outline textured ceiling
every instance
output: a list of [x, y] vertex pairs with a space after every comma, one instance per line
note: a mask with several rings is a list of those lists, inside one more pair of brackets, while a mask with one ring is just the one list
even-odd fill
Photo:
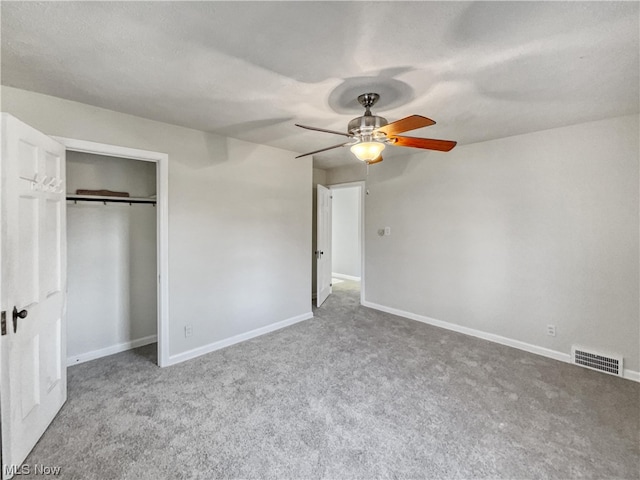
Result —
[[[339, 143], [343, 137], [297, 129], [294, 122], [343, 131], [348, 121], [362, 112], [354, 97], [371, 90], [383, 96], [373, 111], [391, 121], [416, 113], [436, 119], [437, 125], [410, 133], [414, 135], [456, 140], [464, 144], [631, 113], [639, 112], [639, 2], [148, 2], [1, 2], [2, 83], [169, 123], [209, 131], [302, 153]], [[314, 157], [314, 165], [321, 168], [358, 163], [345, 147]], [[389, 147], [384, 158], [407, 152], [407, 148]]]

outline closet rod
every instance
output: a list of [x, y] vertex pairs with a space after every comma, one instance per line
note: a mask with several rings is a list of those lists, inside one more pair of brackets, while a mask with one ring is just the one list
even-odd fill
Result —
[[65, 197], [67, 200], [76, 202], [79, 201], [98, 202], [105, 203], [109, 202], [114, 203], [145, 204], [149, 204], [156, 205], [156, 199], [137, 198], [119, 197], [104, 197], [82, 196], [73, 195]]

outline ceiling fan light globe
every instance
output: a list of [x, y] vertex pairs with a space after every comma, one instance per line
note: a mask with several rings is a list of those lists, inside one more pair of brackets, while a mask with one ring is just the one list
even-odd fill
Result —
[[362, 142], [352, 146], [350, 149], [353, 154], [360, 160], [365, 162], [367, 161], [371, 161], [379, 157], [385, 146], [383, 143], [377, 142]]

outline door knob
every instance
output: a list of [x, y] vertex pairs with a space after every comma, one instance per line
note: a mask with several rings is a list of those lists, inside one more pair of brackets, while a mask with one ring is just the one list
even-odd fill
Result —
[[13, 314], [13, 329], [15, 334], [17, 331], [17, 322], [18, 318], [23, 319], [27, 317], [29, 312], [25, 309], [18, 311], [16, 307], [14, 305]]

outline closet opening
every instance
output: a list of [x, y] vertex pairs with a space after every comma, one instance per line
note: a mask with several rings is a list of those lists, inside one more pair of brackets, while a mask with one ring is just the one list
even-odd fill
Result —
[[166, 154], [58, 138], [67, 148], [66, 154], [67, 282], [67, 362], [69, 366], [147, 345], [149, 358], [160, 366], [168, 365], [166, 325], [167, 304], [166, 293], [166, 211], [167, 200], [166, 181]]

